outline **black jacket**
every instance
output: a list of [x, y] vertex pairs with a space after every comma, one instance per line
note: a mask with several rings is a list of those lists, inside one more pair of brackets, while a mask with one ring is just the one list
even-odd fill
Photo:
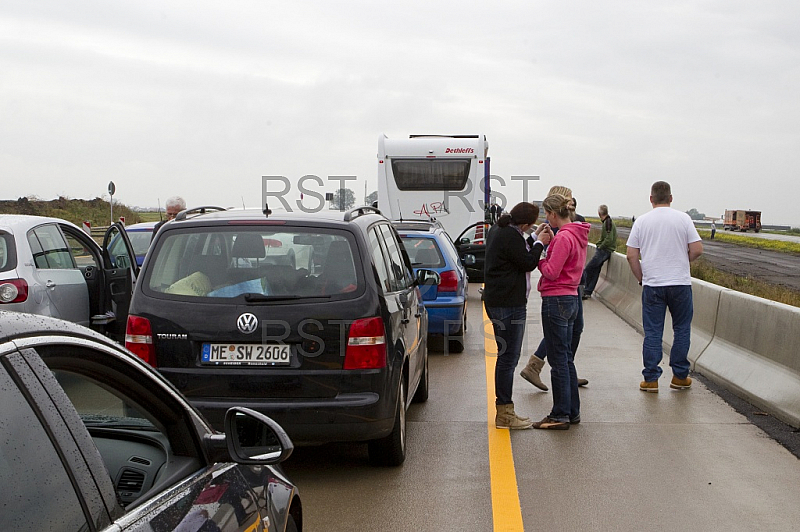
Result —
[[537, 267], [543, 248], [541, 242], [533, 245], [531, 251], [527, 251], [525, 240], [518, 230], [511, 225], [504, 227], [496, 225], [488, 232], [484, 270], [484, 284], [483, 299], [486, 306], [491, 307], [508, 307], [523, 306], [527, 305], [526, 291], [527, 285], [526, 272], [532, 271]]

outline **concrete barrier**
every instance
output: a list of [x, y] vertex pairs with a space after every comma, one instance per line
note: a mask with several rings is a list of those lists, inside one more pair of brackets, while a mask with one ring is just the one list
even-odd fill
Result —
[[[694, 279], [692, 284], [694, 308], [691, 343], [689, 357], [694, 370], [795, 427], [800, 427], [800, 309], [731, 290]], [[643, 331], [641, 316], [641, 289], [630, 271], [626, 256], [615, 252], [603, 269], [594, 293], [596, 297], [625, 321], [639, 331]], [[663, 349], [667, 357], [672, 344], [671, 318], [667, 312], [663, 342]]]
[[720, 291], [719, 307], [716, 316], [716, 326], [713, 339], [696, 362], [695, 367], [697, 371], [794, 427], [800, 427], [800, 309], [731, 290]]

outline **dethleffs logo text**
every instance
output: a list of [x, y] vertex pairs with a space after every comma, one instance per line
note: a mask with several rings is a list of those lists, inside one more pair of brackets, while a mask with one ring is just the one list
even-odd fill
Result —
[[474, 149], [472, 148], [446, 148], [445, 153], [466, 154], [470, 154], [474, 153]]

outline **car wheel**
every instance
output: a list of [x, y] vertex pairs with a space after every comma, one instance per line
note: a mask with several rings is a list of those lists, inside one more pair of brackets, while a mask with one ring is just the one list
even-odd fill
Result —
[[287, 521], [285, 529], [285, 532], [298, 532], [298, 529], [295, 521], [292, 515], [288, 515], [287, 517]]
[[388, 436], [377, 440], [370, 441], [368, 445], [369, 462], [374, 465], [393, 466], [400, 466], [404, 462], [406, 447], [406, 426], [405, 387], [401, 378], [398, 394], [397, 408], [393, 430]]
[[427, 401], [429, 394], [429, 370], [428, 365], [427, 346], [424, 355], [424, 368], [416, 391], [412, 400], [415, 403], [423, 403]]
[[462, 316], [462, 321], [458, 331], [453, 335], [448, 336], [448, 352], [457, 353], [462, 353], [465, 348], [464, 339], [464, 335], [467, 327], [466, 322], [466, 315], [465, 312]]

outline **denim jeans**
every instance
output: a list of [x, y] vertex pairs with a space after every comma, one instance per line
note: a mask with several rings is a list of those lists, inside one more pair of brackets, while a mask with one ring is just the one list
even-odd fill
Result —
[[611, 252], [604, 249], [597, 248], [594, 255], [586, 265], [583, 274], [583, 283], [585, 287], [585, 295], [591, 295], [596, 286], [602, 266], [611, 257]]
[[495, 383], [496, 405], [513, 404], [512, 397], [514, 373], [520, 357], [524, 335], [526, 319], [526, 306], [517, 307], [486, 307], [487, 315], [492, 322], [498, 354], [495, 369]]
[[574, 336], [575, 323], [579, 315], [580, 297], [576, 296], [550, 296], [542, 297], [542, 321], [547, 352], [548, 360], [551, 367], [551, 383], [553, 395], [553, 407], [549, 417], [558, 421], [568, 421], [580, 415], [580, 400], [578, 390], [577, 375], [574, 363], [574, 354], [572, 347]]
[[[573, 357], [577, 352], [584, 326], [583, 309], [582, 299], [578, 298], [578, 313], [573, 325], [571, 345]], [[547, 359], [547, 351], [546, 342], [543, 337], [534, 354], [539, 358], [543, 360]]]
[[690, 368], [688, 357], [693, 310], [692, 289], [691, 285], [681, 285], [652, 287], [644, 285], [642, 295], [642, 313], [644, 334], [643, 353], [644, 369], [642, 373], [645, 381], [657, 381], [663, 372], [659, 365], [663, 357], [662, 340], [666, 309], [669, 309], [672, 318], [674, 339], [670, 353], [670, 365], [675, 377], [682, 379], [688, 376]]

